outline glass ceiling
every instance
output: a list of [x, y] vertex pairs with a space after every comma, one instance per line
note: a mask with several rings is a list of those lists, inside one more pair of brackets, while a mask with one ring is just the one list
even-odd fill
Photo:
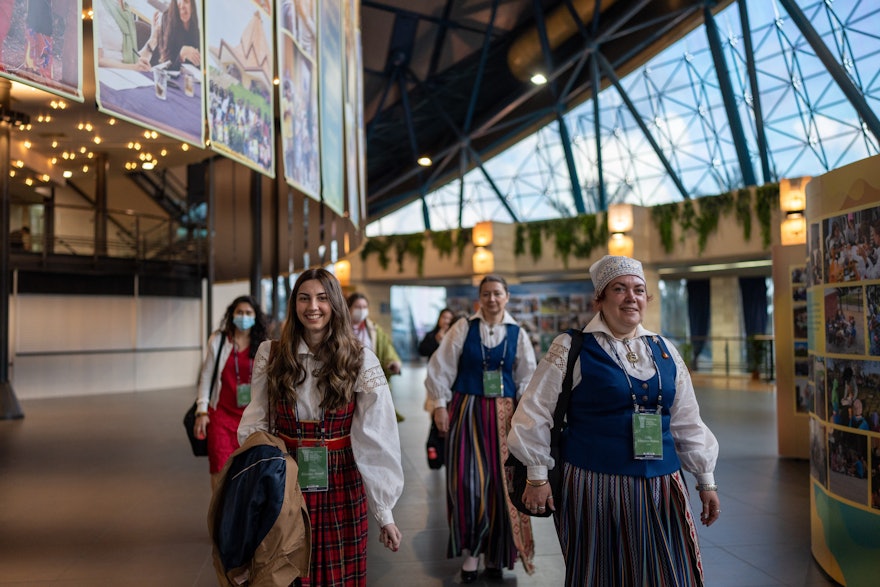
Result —
[[[599, 94], [600, 136], [606, 203], [626, 202], [646, 206], [726, 192], [746, 186], [726, 110], [707, 37], [707, 27], [701, 26], [619, 81], [621, 88], [649, 130], [666, 164], [646, 137], [619, 90], [612, 85]], [[769, 169], [766, 175], [759, 148], [757, 116], [750, 83], [740, 9], [735, 1], [715, 18], [754, 176], [758, 184], [774, 182], [784, 177], [815, 176], [880, 152], [877, 137], [869, 129], [786, 10], [785, 2], [774, 0], [746, 0]], [[525, 222], [576, 215], [558, 124], [554, 122], [484, 163], [485, 170], [506, 200], [507, 207], [479, 168], [425, 196], [432, 230], [468, 227], [480, 221]], [[880, 3], [875, 0], [789, 0], [800, 8], [833, 57], [864, 96], [871, 111], [880, 112]], [[577, 173], [587, 213], [601, 209], [593, 100], [586, 101], [564, 116], [571, 138]], [[367, 226], [367, 236], [415, 232], [424, 229], [422, 201], [416, 201]]]

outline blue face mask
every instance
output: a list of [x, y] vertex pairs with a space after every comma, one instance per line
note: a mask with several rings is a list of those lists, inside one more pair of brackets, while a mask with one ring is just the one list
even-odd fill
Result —
[[247, 315], [235, 315], [233, 321], [234, 325], [241, 331], [246, 331], [250, 329], [254, 326], [255, 322], [255, 317]]

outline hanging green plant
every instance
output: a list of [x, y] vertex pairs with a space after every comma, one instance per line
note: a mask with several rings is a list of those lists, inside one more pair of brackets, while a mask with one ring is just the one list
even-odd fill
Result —
[[679, 207], [678, 203], [668, 203], [652, 207], [651, 213], [652, 218], [658, 230], [662, 244], [666, 253], [672, 253], [675, 244], [674, 237], [674, 223], [677, 219], [679, 215]]
[[596, 247], [603, 246], [608, 240], [608, 233], [607, 224], [604, 220], [604, 215], [600, 216], [596, 214], [586, 214], [578, 217], [578, 223], [584, 238], [580, 241], [576, 243], [572, 252], [576, 258], [582, 259], [588, 258]]
[[522, 256], [525, 252], [525, 244], [527, 232], [528, 230], [526, 224], [520, 223], [516, 225], [515, 237], [514, 252], [516, 257]]
[[554, 232], [555, 251], [561, 258], [565, 267], [568, 268], [568, 259], [577, 243], [577, 239], [578, 217], [555, 220], [548, 223], [548, 228]]
[[472, 228], [462, 228], [457, 230], [456, 240], [457, 260], [460, 265], [463, 261], [464, 251], [471, 242], [472, 238]]
[[366, 240], [363, 248], [361, 251], [361, 259], [365, 261], [372, 254], [378, 255], [378, 260], [381, 267], [386, 271], [390, 263], [390, 259], [388, 252], [391, 246], [391, 242], [387, 238], [381, 237], [373, 237]]
[[756, 198], [755, 209], [761, 231], [763, 248], [767, 248], [770, 245], [772, 236], [772, 216], [773, 210], [777, 209], [779, 205], [779, 183], [773, 183], [758, 187], [755, 194]]
[[738, 224], [742, 227], [743, 231], [744, 240], [748, 241], [751, 237], [752, 219], [751, 189], [740, 189], [737, 193], [735, 205], [735, 213]]
[[441, 258], [451, 256], [456, 243], [452, 230], [445, 230], [443, 231], [434, 231], [427, 233], [429, 234], [433, 245]]
[[696, 216], [697, 216], [693, 201], [692, 199], [686, 199], [681, 204], [679, 215], [679, 220], [680, 230], [679, 239], [682, 243], [685, 241], [688, 231], [695, 227]]
[[424, 245], [425, 239], [423, 233], [417, 233], [405, 235], [394, 235], [393, 240], [397, 255], [398, 271], [404, 273], [404, 258], [408, 255], [416, 261], [417, 265], [417, 274], [422, 277], [423, 273], [425, 247]]
[[530, 223], [528, 228], [529, 248], [530, 253], [534, 261], [539, 261], [542, 255], [543, 235], [544, 222], [537, 222], [533, 223]]
[[733, 198], [732, 193], [728, 192], [715, 196], [703, 197], [698, 200], [699, 204], [699, 214], [693, 219], [692, 224], [697, 233], [698, 241], [698, 249], [699, 253], [704, 252], [709, 236], [717, 230], [720, 217], [730, 212], [733, 207]]

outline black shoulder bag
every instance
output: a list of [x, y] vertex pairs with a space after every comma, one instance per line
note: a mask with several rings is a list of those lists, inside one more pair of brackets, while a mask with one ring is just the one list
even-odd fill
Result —
[[[566, 373], [562, 385], [562, 389], [554, 413], [554, 423], [551, 433], [550, 453], [555, 463], [554, 468], [548, 470], [548, 478], [551, 488], [552, 494], [559, 504], [560, 489], [563, 469], [560, 453], [560, 439], [572, 391], [574, 365], [581, 350], [584, 332], [572, 329], [569, 333], [572, 339], [568, 357]], [[549, 508], [544, 511], [538, 512], [529, 510], [522, 501], [522, 496], [527, 484], [527, 467], [510, 452], [505, 465], [505, 471], [510, 501], [518, 511], [533, 517], [549, 517], [553, 513]]]
[[[206, 438], [199, 439], [195, 436], [194, 429], [196, 418], [197, 401], [193, 404], [185, 414], [183, 422], [191, 447], [194, 456], [208, 456], [207, 442]], [[220, 356], [226, 337], [225, 333], [220, 332], [221, 337], [215, 362], [211, 385], [209, 389], [209, 398], [215, 386], [218, 374]]]

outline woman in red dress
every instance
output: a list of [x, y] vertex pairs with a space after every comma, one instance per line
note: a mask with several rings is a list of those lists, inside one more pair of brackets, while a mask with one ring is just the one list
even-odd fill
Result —
[[[210, 470], [213, 490], [220, 472], [231, 454], [239, 447], [237, 429], [245, 408], [250, 400], [251, 375], [255, 355], [261, 343], [267, 339], [267, 319], [252, 296], [242, 296], [235, 299], [228, 307], [221, 322], [220, 329], [213, 333], [208, 342], [208, 350], [202, 366], [197, 401], [197, 415], [194, 431], [198, 438], [207, 438]], [[217, 375], [214, 379], [215, 366]]]

